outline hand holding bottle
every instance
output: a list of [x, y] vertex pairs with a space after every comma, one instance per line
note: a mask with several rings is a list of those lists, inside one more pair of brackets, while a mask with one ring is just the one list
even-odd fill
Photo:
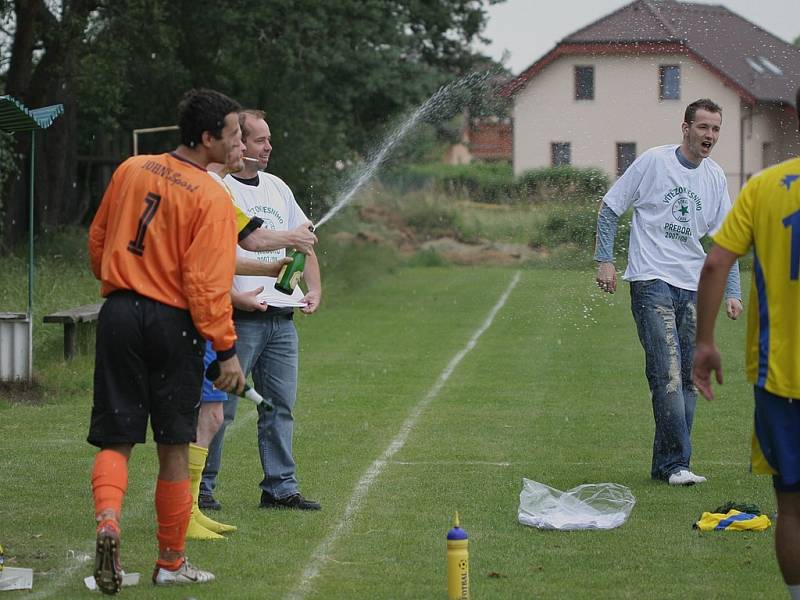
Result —
[[308, 254], [312, 252], [314, 246], [318, 240], [316, 236], [313, 232], [314, 228], [310, 220], [289, 231], [290, 246], [304, 254]]
[[[228, 390], [236, 395], [253, 401], [257, 406], [262, 405], [266, 411], [273, 411], [273, 405], [262, 397], [257, 391], [252, 388], [244, 381], [243, 387], [236, 391]], [[221, 373], [220, 362], [214, 359], [208, 366], [206, 370], [205, 376], [214, 383], [216, 388]], [[238, 367], [238, 358], [234, 355], [237, 365]], [[243, 374], [241, 379], [245, 380]]]

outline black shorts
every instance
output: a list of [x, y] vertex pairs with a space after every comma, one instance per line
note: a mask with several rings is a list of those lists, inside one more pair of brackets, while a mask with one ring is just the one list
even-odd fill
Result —
[[88, 442], [97, 446], [145, 442], [147, 424], [149, 416], [155, 442], [165, 444], [184, 444], [195, 440], [203, 376], [203, 360], [205, 341], [195, 328], [188, 310], [171, 307], [129, 291], [120, 291], [109, 295], [99, 314], [97, 329], [93, 404]]

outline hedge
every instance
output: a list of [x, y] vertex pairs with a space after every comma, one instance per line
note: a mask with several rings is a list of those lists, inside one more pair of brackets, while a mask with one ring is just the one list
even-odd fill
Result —
[[572, 201], [593, 198], [599, 199], [609, 187], [608, 177], [599, 169], [563, 166], [530, 170], [515, 179], [510, 163], [476, 163], [468, 165], [435, 164], [412, 165], [392, 171], [382, 179], [388, 184], [400, 188], [403, 192], [428, 188], [450, 195], [465, 196], [476, 202], [495, 203], [514, 203], [548, 201]]

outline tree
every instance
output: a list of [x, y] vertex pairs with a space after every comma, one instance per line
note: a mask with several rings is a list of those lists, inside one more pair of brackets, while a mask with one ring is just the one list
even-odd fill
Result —
[[[47, 153], [41, 159], [49, 182], [38, 194], [44, 222], [71, 222], [85, 213], [71, 184], [75, 181], [77, 152], [89, 153], [96, 139], [117, 132], [127, 135], [133, 128], [175, 124], [175, 106], [183, 91], [192, 87], [211, 87], [227, 93], [245, 105], [266, 110], [276, 148], [269, 169], [285, 178], [306, 205], [313, 202], [315, 209], [333, 194], [339, 174], [335, 163], [362, 157], [377, 141], [394, 118], [426, 99], [441, 83], [468, 71], [475, 60], [471, 47], [486, 23], [485, 0], [338, 0], [332, 3], [307, 0], [255, 3], [250, 0], [232, 0], [222, 4], [208, 0], [63, 0], [61, 15], [54, 14], [43, 0], [17, 0], [14, 4], [15, 30], [5, 90], [33, 106], [63, 101], [66, 115], [47, 134]], [[18, 193], [8, 197], [5, 223], [22, 223], [24, 205]]]
[[[375, 144], [394, 117], [422, 101], [444, 81], [470, 69], [474, 57], [469, 48], [485, 24], [484, 2], [477, 0], [443, 0], [433, 3], [420, 0], [340, 0], [332, 4], [310, 0], [293, 0], [255, 5], [250, 1], [234, 0], [223, 5], [207, 0], [161, 2], [130, 0], [124, 9], [110, 5], [103, 9], [104, 25], [86, 61], [92, 80], [108, 87], [100, 72], [117, 72], [124, 88], [117, 117], [120, 126], [127, 129], [170, 122], [179, 92], [191, 86], [207, 86], [222, 90], [248, 106], [266, 109], [276, 148], [269, 169], [285, 178], [306, 205], [313, 203], [316, 210], [331, 196], [338, 176], [336, 162], [356, 160]], [[141, 102], [141, 88], [155, 82], [161, 94], [151, 102]], [[81, 103], [82, 107], [100, 106], [95, 100]], [[97, 114], [89, 122], [102, 123]]]
[[[73, 184], [76, 165], [75, 142], [78, 132], [78, 122], [75, 107], [76, 96], [73, 87], [77, 66], [84, 48], [84, 32], [89, 14], [98, 4], [92, 0], [63, 0], [60, 15], [55, 14], [44, 0], [15, 0], [13, 8], [14, 30], [5, 82], [5, 93], [14, 96], [30, 107], [38, 107], [57, 103], [64, 103], [65, 113], [47, 132], [47, 144], [40, 144], [37, 150], [35, 205], [37, 209], [37, 219], [50, 224], [69, 222], [75, 194]], [[27, 178], [9, 178], [4, 189], [3, 235], [6, 242], [12, 243], [24, 236], [27, 229]], [[30, 137], [18, 134], [15, 141], [15, 153], [27, 157], [30, 151]], [[6, 2], [1, 7], [5, 17], [10, 9]]]

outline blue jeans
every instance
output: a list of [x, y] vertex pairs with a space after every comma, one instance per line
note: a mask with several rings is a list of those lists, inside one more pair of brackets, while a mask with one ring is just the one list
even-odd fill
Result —
[[677, 471], [689, 468], [692, 449], [690, 437], [697, 397], [691, 376], [696, 328], [696, 292], [675, 287], [659, 279], [630, 282], [631, 308], [646, 360], [645, 371], [650, 387], [655, 425], [651, 478], [664, 480]]
[[[254, 388], [275, 406], [272, 412], [259, 409], [258, 424], [258, 446], [264, 477], [260, 484], [261, 489], [276, 498], [284, 498], [298, 492], [298, 483], [295, 476], [295, 462], [292, 455], [292, 445], [294, 418], [292, 412], [296, 398], [298, 363], [298, 338], [293, 321], [285, 316], [261, 313], [245, 318], [235, 318], [237, 338], [236, 347], [239, 360], [245, 375], [252, 371]], [[214, 490], [220, 466], [225, 429], [235, 416], [238, 398], [231, 395], [224, 406], [225, 419], [220, 430], [212, 441], [201, 484], [201, 491], [208, 494]]]

